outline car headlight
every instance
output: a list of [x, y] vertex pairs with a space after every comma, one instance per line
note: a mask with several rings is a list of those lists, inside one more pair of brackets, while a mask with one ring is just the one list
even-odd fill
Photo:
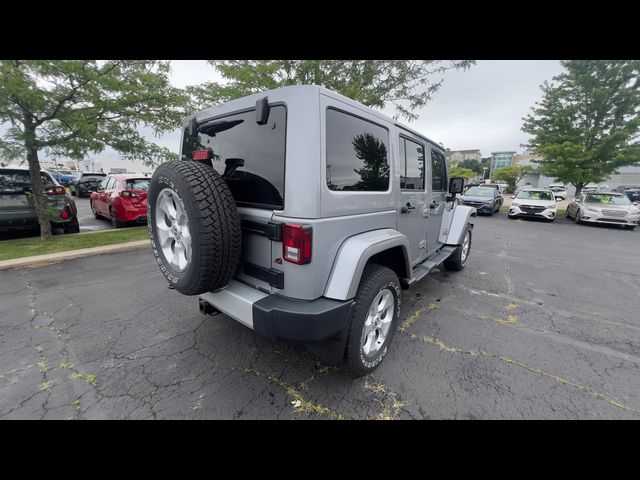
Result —
[[520, 203], [518, 202], [513, 201], [511, 204], [513, 206], [520, 206]]
[[546, 205], [546, 208], [556, 208], [556, 204], [554, 203]]
[[592, 212], [599, 213], [601, 212], [597, 209], [589, 206], [586, 206], [586, 211], [590, 211]]

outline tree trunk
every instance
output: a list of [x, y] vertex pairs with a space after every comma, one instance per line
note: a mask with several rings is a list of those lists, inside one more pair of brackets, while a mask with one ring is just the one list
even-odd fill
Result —
[[44, 240], [51, 240], [52, 234], [51, 225], [46, 212], [48, 205], [47, 200], [45, 197], [40, 172], [40, 166], [38, 156], [38, 151], [34, 148], [30, 148], [27, 152], [27, 157], [29, 168], [32, 192], [37, 216], [40, 227], [41, 237]]
[[574, 197], [576, 197], [581, 193], [583, 186], [584, 188], [584, 183], [577, 183], [579, 184], [574, 184], [576, 191]]

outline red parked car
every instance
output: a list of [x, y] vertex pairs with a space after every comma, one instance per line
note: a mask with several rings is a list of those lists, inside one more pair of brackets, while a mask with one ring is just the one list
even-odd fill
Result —
[[120, 228], [131, 222], [142, 224], [147, 222], [147, 191], [149, 186], [150, 178], [137, 174], [111, 174], [104, 178], [96, 191], [90, 194], [90, 206], [96, 218], [104, 217], [110, 219], [114, 228]]

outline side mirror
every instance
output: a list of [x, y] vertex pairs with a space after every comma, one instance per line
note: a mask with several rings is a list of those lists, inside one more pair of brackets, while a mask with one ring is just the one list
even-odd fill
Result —
[[515, 199], [515, 195], [510, 195], [510, 197], [511, 199]]
[[449, 183], [449, 190], [448, 188], [449, 195], [453, 195], [464, 192], [463, 191], [464, 183], [464, 178], [460, 177], [451, 177]]

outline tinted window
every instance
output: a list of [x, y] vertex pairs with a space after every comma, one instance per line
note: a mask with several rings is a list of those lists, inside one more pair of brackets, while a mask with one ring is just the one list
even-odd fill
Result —
[[466, 192], [465, 195], [471, 196], [492, 197], [494, 196], [495, 192], [495, 190], [491, 188], [475, 187], [471, 187], [473, 188], [469, 188]]
[[219, 118], [199, 125], [198, 137], [189, 137], [189, 130], [185, 129], [182, 152], [182, 159], [190, 159], [194, 150], [209, 150], [212, 155], [212, 166], [226, 181], [232, 194], [237, 202], [265, 207], [282, 208], [284, 203], [285, 140], [286, 126], [286, 107], [281, 106], [271, 106], [267, 125], [257, 125], [255, 110]]
[[[30, 187], [31, 183], [29, 170], [5, 170], [0, 172], [0, 187]], [[55, 185], [55, 183], [47, 173], [43, 172], [40, 173], [42, 185], [45, 186]]]
[[445, 157], [438, 152], [432, 150], [431, 160], [432, 158], [432, 191], [446, 191], [447, 179], [445, 161]]
[[105, 178], [107, 176], [105, 175], [83, 175], [82, 178], [83, 181], [92, 182], [98, 182]]
[[331, 190], [342, 191], [387, 191], [389, 186], [388, 131], [382, 127], [359, 118], [331, 109], [327, 109], [326, 116], [326, 131], [327, 149], [326, 153], [327, 185]]
[[148, 190], [149, 186], [150, 180], [149, 178], [140, 178], [138, 179], [127, 179], [125, 182], [125, 188], [130, 189]]
[[423, 146], [413, 141], [400, 137], [400, 184], [402, 189], [407, 190], [424, 190], [425, 185], [424, 178], [425, 151]]

